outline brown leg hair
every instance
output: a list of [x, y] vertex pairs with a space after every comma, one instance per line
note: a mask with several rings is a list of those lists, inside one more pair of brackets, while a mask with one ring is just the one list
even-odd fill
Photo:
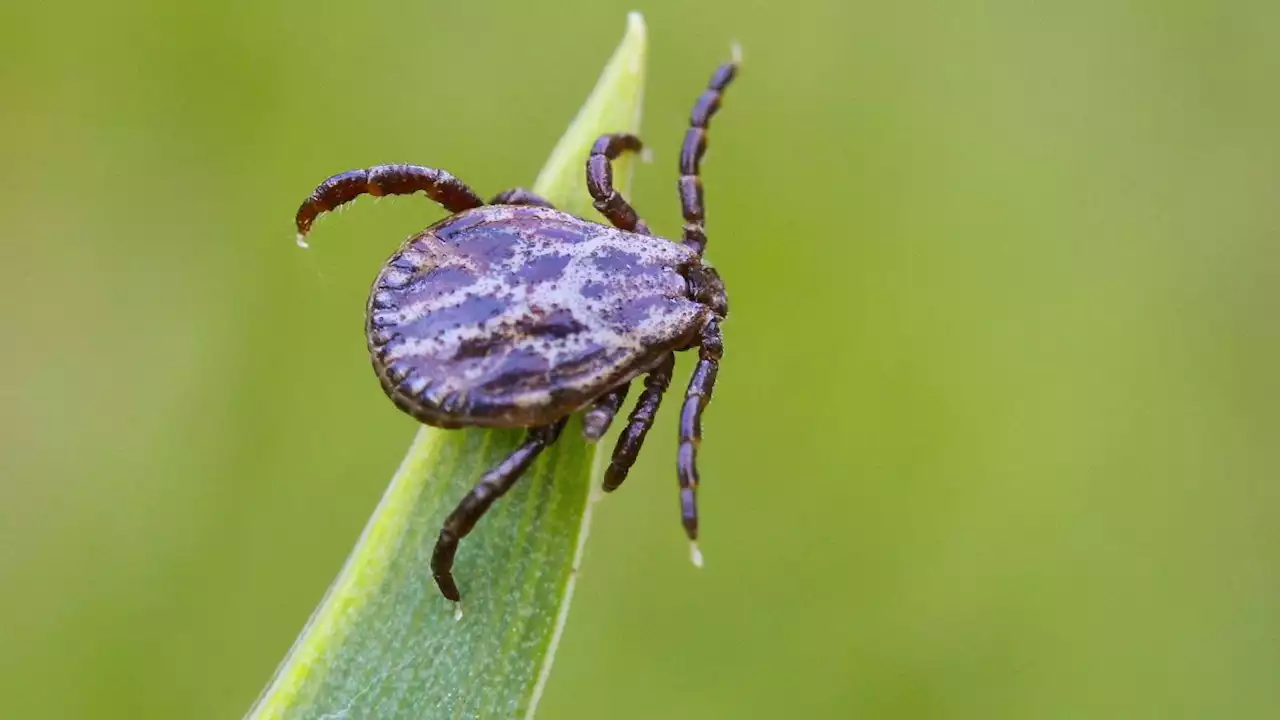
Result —
[[550, 208], [554, 209], [553, 203], [525, 188], [514, 188], [498, 194], [489, 201], [489, 205], [529, 205]]
[[296, 215], [296, 223], [300, 244], [305, 237], [317, 217], [365, 194], [376, 196], [391, 195], [408, 195], [420, 191], [452, 213], [456, 213], [483, 205], [483, 201], [471, 188], [448, 172], [416, 165], [395, 164], [374, 166], [370, 168], [345, 172], [331, 177], [322, 182], [302, 204]]
[[489, 509], [495, 501], [513, 487], [544, 448], [555, 442], [566, 424], [567, 418], [552, 424], [530, 429], [523, 444], [498, 465], [487, 472], [445, 521], [434, 550], [431, 565], [434, 578], [442, 594], [456, 603], [460, 600], [460, 593], [451, 572], [459, 541], [468, 535], [478, 521]]
[[634, 463], [646, 436], [655, 419], [663, 395], [669, 386], [674, 368], [674, 353], [668, 353], [656, 367], [645, 377], [645, 389], [629, 417], [628, 425], [620, 435], [614, 450], [611, 462], [605, 473], [603, 488], [606, 492], [611, 492], [621, 485]]
[[625, 231], [648, 235], [650, 231], [646, 223], [638, 217], [636, 212], [613, 186], [612, 161], [625, 151], [639, 152], [643, 147], [642, 142], [637, 136], [629, 134], [606, 134], [598, 138], [592, 149], [587, 162], [587, 182], [588, 190], [594, 200], [593, 206], [616, 227]]
[[712, 395], [720, 360], [723, 354], [723, 345], [718, 320], [713, 319], [703, 329], [699, 342], [699, 361], [691, 378], [680, 415], [679, 442], [677, 462], [682, 522], [690, 541], [696, 541], [698, 534], [698, 521], [696, 501], [696, 492], [699, 480], [696, 462], [697, 450], [701, 440], [701, 416]]
[[699, 176], [701, 160], [706, 150], [709, 122], [720, 106], [723, 92], [735, 77], [739, 63], [736, 59], [719, 67], [713, 75], [706, 89], [695, 102], [690, 118], [690, 127], [683, 140], [679, 161], [680, 177], [678, 186], [685, 224], [682, 235], [683, 242], [700, 255], [704, 252], [707, 241], [705, 230], [705, 209], [702, 184]]

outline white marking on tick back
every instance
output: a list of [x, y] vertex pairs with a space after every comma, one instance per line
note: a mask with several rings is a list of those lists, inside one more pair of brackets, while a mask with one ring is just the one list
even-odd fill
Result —
[[690, 555], [692, 563], [695, 567], [701, 569], [704, 565], [704, 558], [696, 541], [690, 541]]

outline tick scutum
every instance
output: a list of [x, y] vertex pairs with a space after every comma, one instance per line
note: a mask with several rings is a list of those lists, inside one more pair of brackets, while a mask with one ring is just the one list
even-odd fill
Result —
[[[533, 206], [487, 206], [445, 220], [408, 241], [387, 264], [371, 292], [368, 334], [375, 367], [386, 391], [410, 405], [410, 413], [424, 423], [492, 427], [530, 427], [550, 423], [577, 410], [601, 394], [649, 368], [663, 354], [688, 344], [714, 313], [692, 298], [683, 272], [700, 261], [681, 244], [590, 223], [555, 210]], [[451, 227], [458, 222], [468, 225], [462, 232]]]

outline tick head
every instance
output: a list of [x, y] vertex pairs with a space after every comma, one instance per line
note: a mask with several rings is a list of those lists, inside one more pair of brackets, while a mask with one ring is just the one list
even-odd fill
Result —
[[728, 313], [727, 297], [722, 279], [716, 270], [710, 266], [699, 262], [689, 267], [685, 275], [689, 290], [689, 296], [696, 301], [708, 307], [721, 317], [726, 317]]

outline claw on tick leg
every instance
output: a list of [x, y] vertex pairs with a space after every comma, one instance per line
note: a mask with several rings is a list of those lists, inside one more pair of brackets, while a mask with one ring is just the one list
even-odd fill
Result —
[[690, 555], [692, 563], [696, 568], [702, 568], [704, 564], [704, 561], [702, 553], [696, 541], [691, 541], [690, 546]]
[[305, 235], [299, 232], [296, 236], [296, 242], [299, 247], [305, 249], [309, 248], [309, 244], [305, 241]]
[[459, 601], [454, 603], [454, 618], [455, 622], [460, 622], [463, 618], [463, 610], [462, 603]]
[[743, 52], [741, 44], [735, 40], [731, 45], [731, 59], [734, 64], [741, 64], [743, 60]]

